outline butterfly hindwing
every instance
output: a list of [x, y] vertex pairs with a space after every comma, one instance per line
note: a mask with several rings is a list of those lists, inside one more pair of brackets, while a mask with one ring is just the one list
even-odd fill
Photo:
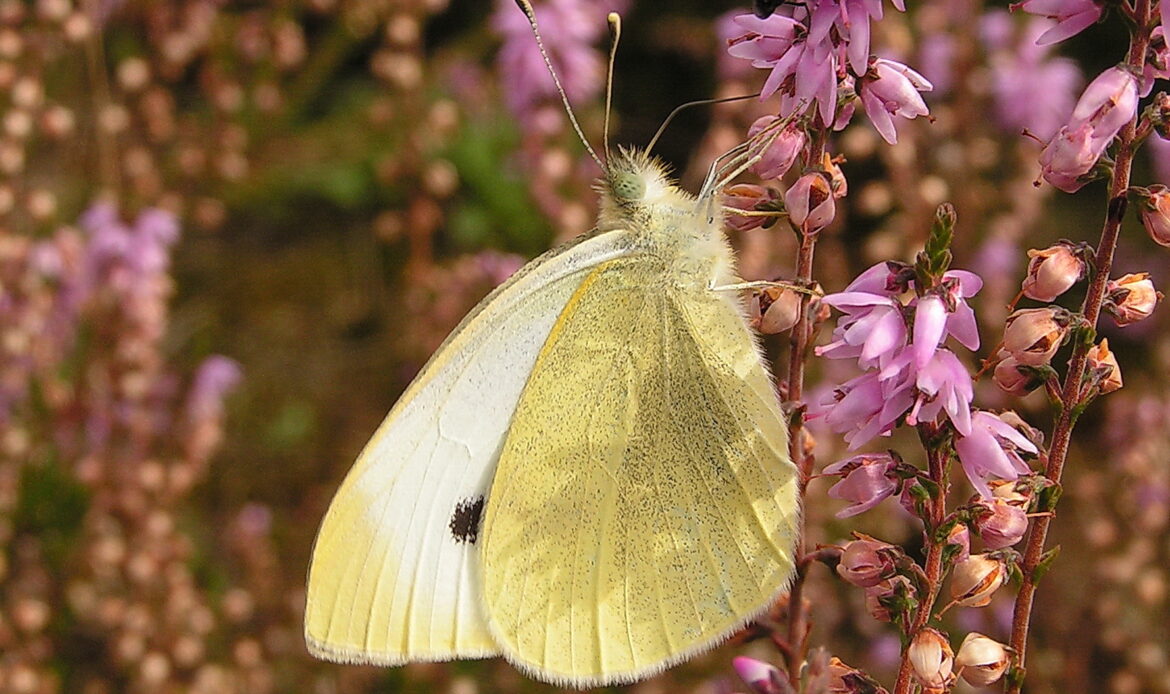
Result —
[[785, 428], [766, 372], [733, 300], [704, 286], [682, 289], [667, 283], [662, 259], [630, 255], [601, 264], [579, 285], [540, 353], [516, 410], [488, 498], [482, 540], [483, 595], [490, 628], [506, 657], [545, 680], [577, 686], [629, 681], [664, 668], [719, 641], [766, 607], [787, 584], [793, 565], [791, 554], [797, 520], [796, 471], [787, 457]]
[[499, 652], [484, 620], [480, 594], [478, 546], [482, 511], [498, 455], [524, 384], [549, 333], [571, 296], [595, 265], [626, 253], [627, 239], [613, 231], [552, 252], [528, 265], [488, 297], [460, 324], [403, 395], [359, 457], [330, 506], [314, 547], [307, 592], [305, 625], [306, 641], [313, 654], [336, 661], [384, 664], [483, 656]]

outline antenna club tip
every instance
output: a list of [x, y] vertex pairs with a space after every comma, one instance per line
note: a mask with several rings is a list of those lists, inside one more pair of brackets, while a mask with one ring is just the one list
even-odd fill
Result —
[[610, 12], [607, 16], [607, 21], [612, 31], [616, 31], [620, 30], [621, 22], [621, 16], [616, 12]]

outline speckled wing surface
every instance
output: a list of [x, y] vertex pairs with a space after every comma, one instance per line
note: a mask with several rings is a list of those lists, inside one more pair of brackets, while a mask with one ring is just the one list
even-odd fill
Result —
[[314, 546], [307, 588], [305, 635], [311, 653], [330, 660], [391, 665], [413, 660], [440, 660], [491, 655], [498, 652], [482, 612], [477, 537], [481, 513], [500, 450], [521, 393], [549, 333], [568, 301], [595, 266], [626, 253], [628, 240], [622, 232], [608, 232], [553, 251], [530, 263], [481, 303], [452, 334], [415, 379], [367, 445], [331, 503]]
[[798, 520], [797, 473], [786, 452], [786, 431], [769, 378], [732, 296], [700, 286], [685, 289], [662, 281], [668, 271], [659, 259], [628, 255], [598, 266], [577, 288], [538, 357], [499, 458], [481, 533], [484, 605], [491, 631], [506, 658], [543, 679], [576, 687], [628, 681], [656, 672], [720, 641], [765, 609], [786, 587], [794, 566], [791, 554]]

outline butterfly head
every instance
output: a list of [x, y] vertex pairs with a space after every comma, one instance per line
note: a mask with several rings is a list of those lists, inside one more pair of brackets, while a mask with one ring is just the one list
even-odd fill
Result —
[[669, 178], [665, 165], [659, 160], [638, 149], [621, 149], [609, 156], [606, 169], [596, 187], [601, 197], [600, 228], [613, 228], [628, 225], [631, 220], [638, 220], [657, 216], [668, 208], [687, 205], [690, 196], [677, 187]]

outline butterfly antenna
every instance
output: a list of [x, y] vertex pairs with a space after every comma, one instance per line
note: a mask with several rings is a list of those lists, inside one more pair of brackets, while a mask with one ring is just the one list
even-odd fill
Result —
[[609, 134], [612, 105], [612, 91], [614, 71], [617, 50], [621, 35], [621, 16], [615, 12], [610, 12], [607, 17], [611, 38], [609, 56], [606, 77], [605, 106], [603, 133], [603, 148], [608, 157], [610, 149], [609, 144]]
[[719, 98], [698, 100], [685, 103], [675, 108], [666, 118], [650, 141], [646, 149], [647, 153], [651, 152], [656, 143], [667, 127], [677, 114], [686, 109], [691, 107], [738, 101], [758, 97], [759, 93], [752, 94]]
[[529, 0], [514, 0], [527, 17], [533, 32], [538, 49], [554, 82], [572, 126], [577, 135], [592, 158], [604, 171], [606, 167], [590, 145], [585, 136], [576, 117], [563, 87], [544, 45], [538, 26], [534, 10]]

